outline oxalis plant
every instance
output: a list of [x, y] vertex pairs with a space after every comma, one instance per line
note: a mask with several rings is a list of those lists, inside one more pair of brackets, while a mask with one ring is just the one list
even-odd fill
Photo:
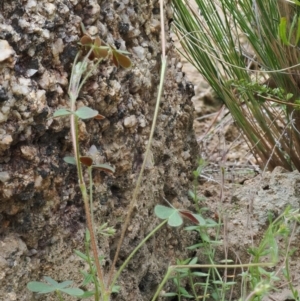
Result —
[[[88, 264], [90, 271], [80, 271], [84, 278], [81, 287], [93, 285], [94, 289], [84, 291], [83, 289], [71, 287], [73, 281], [68, 280], [60, 283], [48, 276], [44, 277], [45, 282], [39, 282], [37, 281], [29, 282], [27, 286], [29, 290], [40, 294], [55, 293], [59, 300], [63, 300], [63, 293], [74, 297], [85, 298], [94, 297], [94, 300], [109, 301], [112, 293], [117, 293], [119, 288], [116, 283], [119, 276], [130, 260], [147, 240], [158, 230], [167, 223], [172, 227], [177, 227], [183, 224], [183, 216], [197, 224], [201, 221], [201, 217], [186, 210], [179, 209], [158, 205], [155, 208], [155, 214], [164, 220], [150, 232], [131, 253], [119, 269], [114, 273], [115, 265], [131, 214], [137, 198], [138, 191], [150, 146], [149, 142], [146, 152], [145, 157], [133, 195], [133, 200], [130, 205], [128, 214], [124, 226], [113, 263], [108, 274], [104, 275], [101, 265], [104, 256], [99, 256], [94, 227], [93, 212], [92, 206], [93, 202], [93, 183], [92, 170], [97, 169], [113, 175], [115, 168], [108, 164], [97, 164], [93, 162], [92, 156], [81, 156], [80, 151], [78, 135], [79, 131], [78, 127], [80, 120], [91, 119], [103, 120], [105, 117], [92, 108], [84, 106], [77, 109], [76, 104], [80, 91], [86, 81], [101, 61], [108, 58], [116, 67], [131, 68], [131, 62], [129, 58], [125, 56], [126, 52], [120, 51], [103, 43], [99, 37], [93, 39], [89, 36], [85, 34], [80, 41], [82, 49], [76, 56], [73, 66], [68, 93], [70, 100], [70, 107], [58, 109], [53, 115], [53, 118], [59, 118], [69, 116], [71, 124], [71, 133], [74, 156], [68, 156], [64, 158], [64, 162], [77, 166], [78, 181], [83, 200], [86, 215], [87, 227], [85, 238], [85, 254], [75, 249], [75, 254]], [[163, 59], [160, 89], [150, 136], [150, 141], [152, 140], [159, 106], [159, 102], [161, 95], [166, 63], [166, 59]], [[98, 232], [103, 235], [108, 236], [114, 235], [115, 231], [105, 223], [100, 227]], [[87, 169], [89, 177], [89, 190], [84, 178], [84, 168]]]
[[[197, 225], [202, 222], [202, 216], [189, 211], [172, 207], [157, 205], [154, 211], [157, 217], [163, 220], [145, 237], [126, 259], [120, 268], [115, 272], [116, 261], [129, 223], [131, 214], [137, 201], [138, 192], [144, 170], [150, 150], [152, 140], [155, 128], [162, 91], [166, 67], [164, 28], [162, 23], [162, 39], [163, 43], [162, 67], [158, 95], [149, 140], [145, 154], [145, 156], [133, 194], [132, 200], [127, 211], [128, 213], [123, 228], [114, 259], [109, 271], [108, 275], [104, 275], [101, 263], [105, 257], [99, 256], [94, 227], [93, 210], [93, 182], [92, 171], [97, 169], [113, 175], [115, 168], [108, 164], [97, 164], [93, 162], [92, 156], [82, 156], [80, 153], [80, 148], [78, 136], [79, 132], [78, 126], [80, 121], [93, 118], [99, 120], [106, 118], [96, 110], [85, 106], [76, 108], [76, 101], [83, 86], [92, 73], [102, 61], [109, 59], [116, 67], [131, 68], [131, 61], [126, 55], [130, 53], [118, 50], [110, 46], [103, 43], [99, 37], [93, 38], [86, 34], [83, 27], [84, 34], [80, 41], [81, 48], [74, 61], [70, 81], [68, 93], [71, 105], [67, 108], [62, 108], [58, 110], [53, 114], [53, 118], [57, 118], [70, 117], [70, 125], [74, 156], [68, 156], [64, 158], [65, 162], [77, 166], [78, 181], [83, 200], [87, 224], [87, 228], [85, 238], [85, 254], [75, 249], [75, 254], [88, 264], [89, 271], [80, 271], [84, 278], [81, 287], [93, 287], [93, 289], [85, 290], [78, 288], [72, 287], [73, 281], [67, 280], [60, 283], [48, 276], [44, 277], [45, 282], [39, 282], [37, 281], [29, 282], [27, 286], [30, 291], [40, 294], [55, 293], [59, 300], [63, 300], [63, 293], [78, 298], [89, 298], [93, 297], [95, 301], [109, 301], [112, 293], [117, 293], [119, 288], [116, 284], [119, 276], [131, 259], [146, 241], [157, 231], [166, 224], [172, 227], [177, 227], [183, 225], [183, 217]], [[113, 236], [116, 231], [105, 223], [98, 230], [99, 233], [106, 236]], [[86, 168], [89, 176], [89, 186], [85, 183], [84, 170]], [[153, 301], [158, 296], [156, 292]], [[162, 2], [161, 3], [161, 12], [163, 11]]]
[[[130, 59], [126, 56], [129, 53], [115, 49], [113, 46], [105, 44], [99, 37], [93, 38], [86, 34], [83, 25], [82, 27], [84, 34], [80, 41], [81, 49], [74, 60], [68, 92], [70, 103], [69, 107], [60, 109], [53, 114], [53, 118], [69, 117], [74, 156], [69, 156], [64, 158], [65, 162], [75, 165], [77, 169], [78, 181], [83, 201], [87, 224], [87, 229], [85, 239], [85, 254], [77, 250], [74, 252], [89, 265], [89, 272], [81, 271], [84, 277], [81, 287], [89, 286], [93, 285], [93, 289], [84, 291], [83, 289], [71, 287], [73, 282], [69, 280], [59, 283], [50, 277], [43, 277], [47, 283], [34, 281], [28, 283], [27, 288], [31, 291], [40, 294], [55, 293], [59, 300], [63, 300], [63, 293], [78, 298], [86, 298], [93, 297], [95, 301], [109, 301], [112, 293], [116, 293], [118, 290], [116, 283], [118, 278], [130, 260], [147, 240], [159, 229], [171, 219], [176, 210], [172, 214], [168, 214], [165, 219], [148, 234], [132, 252], [117, 271], [115, 271], [116, 264], [120, 250], [130, 219], [132, 213], [136, 203], [140, 184], [150, 150], [156, 123], [160, 101], [162, 93], [166, 67], [165, 43], [163, 13], [163, 2], [160, 0], [162, 42], [162, 62], [160, 82], [155, 110], [149, 140], [142, 165], [133, 194], [132, 200], [127, 211], [127, 216], [125, 220], [114, 258], [111, 266], [108, 275], [104, 275], [103, 269], [100, 262], [105, 258], [99, 256], [94, 227], [93, 212], [92, 208], [93, 200], [93, 185], [92, 170], [97, 169], [113, 175], [115, 168], [108, 164], [97, 164], [93, 162], [92, 156], [83, 156], [80, 154], [79, 135], [79, 124], [81, 120], [89, 119], [93, 118], [99, 120], [106, 118], [96, 110], [85, 106], [77, 108], [76, 103], [80, 92], [83, 86], [92, 73], [103, 60], [108, 60], [117, 67], [130, 68], [132, 63]], [[100, 234], [109, 236], [114, 234], [114, 229], [104, 224], [100, 228]], [[89, 177], [89, 189], [84, 177], [84, 169], [87, 169]], [[157, 208], [156, 212], [164, 211], [164, 208]]]

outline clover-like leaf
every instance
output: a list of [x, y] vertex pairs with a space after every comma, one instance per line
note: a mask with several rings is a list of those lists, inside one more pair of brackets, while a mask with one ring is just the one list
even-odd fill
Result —
[[80, 118], [83, 119], [88, 119], [96, 117], [98, 115], [98, 111], [85, 106], [81, 107], [74, 113]]
[[84, 293], [84, 291], [78, 288], [63, 288], [65, 289], [60, 289], [60, 291], [65, 293], [71, 296], [82, 296]]
[[165, 219], [169, 218], [176, 209], [160, 205], [156, 205], [154, 211], [156, 216], [161, 219]]
[[172, 208], [160, 205], [156, 205], [154, 210], [157, 217], [163, 219], [168, 219], [168, 225], [172, 227], [176, 227], [180, 226], [183, 222], [183, 220], [178, 209], [174, 208]]
[[50, 293], [55, 291], [59, 291], [63, 292], [72, 296], [82, 296], [84, 293], [84, 291], [78, 288], [71, 288], [67, 286], [69, 286], [74, 282], [69, 280], [60, 283], [56, 282], [53, 278], [46, 276], [43, 278], [50, 284], [48, 284], [41, 282], [34, 281], [27, 284], [27, 287], [30, 291], [35, 292], [41, 294]]
[[56, 287], [60, 289], [63, 289], [71, 285], [72, 285], [73, 281], [67, 280], [68, 281], [64, 281], [62, 282], [57, 284]]
[[56, 110], [53, 115], [54, 118], [59, 117], [71, 115], [72, 113], [69, 109], [63, 108]]
[[93, 159], [91, 157], [87, 156], [81, 156], [80, 158], [80, 162], [85, 165], [89, 167], [92, 165], [93, 161]]
[[168, 219], [168, 225], [172, 227], [177, 227], [182, 225], [183, 221], [182, 216], [181, 216], [179, 211], [178, 210], [174, 210], [174, 212], [172, 214]]
[[115, 66], [118, 67], [120, 66], [124, 68], [124, 69], [128, 69], [132, 66], [132, 62], [131, 61], [128, 57], [121, 53], [117, 50], [113, 48], [111, 48], [112, 54], [112, 60]]
[[52, 278], [48, 276], [44, 276], [43, 278], [51, 285], [54, 286], [58, 285], [58, 282]]
[[27, 284], [27, 287], [30, 291], [42, 294], [44, 293], [48, 293], [52, 292], [56, 290], [56, 287], [48, 284], [36, 281], [32, 281]]
[[76, 161], [74, 157], [70, 156], [66, 156], [65, 158], [64, 156], [64, 161], [69, 164], [76, 165]]
[[113, 173], [115, 172], [115, 168], [107, 164], [98, 164], [94, 165], [91, 167], [102, 170], [109, 173]]

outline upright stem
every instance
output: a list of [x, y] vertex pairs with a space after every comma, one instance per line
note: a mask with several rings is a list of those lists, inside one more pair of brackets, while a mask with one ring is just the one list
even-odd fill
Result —
[[[75, 158], [77, 163], [77, 167], [79, 182], [79, 184], [83, 198], [87, 224], [90, 233], [91, 239], [91, 247], [93, 254], [97, 272], [99, 279], [102, 294], [105, 294], [105, 287], [104, 280], [101, 267], [100, 265], [97, 247], [95, 234], [91, 216], [91, 209], [89, 205], [89, 198], [83, 176], [81, 163], [80, 160], [79, 149], [78, 132], [77, 134], [78, 126], [78, 118], [71, 114], [71, 129], [74, 129], [71, 131], [72, 135], [73, 145], [75, 154]], [[92, 193], [92, 191], [89, 192]]]
[[[78, 135], [78, 118], [75, 114], [71, 114], [70, 122], [71, 130], [71, 134], [75, 159], [76, 161], [78, 177], [79, 184], [83, 198], [88, 230], [89, 230], [90, 234], [91, 242], [91, 247], [93, 254], [95, 264], [102, 294], [103, 298], [106, 299], [105, 295], [106, 296], [110, 294], [106, 290], [102, 270], [100, 265], [98, 252], [93, 224], [91, 216], [91, 209], [89, 205], [89, 198], [83, 176], [82, 167], [80, 160], [79, 144]], [[71, 105], [70, 106], [71, 112], [75, 112], [75, 104], [78, 94], [83, 83], [81, 81], [82, 76], [86, 69], [88, 56], [86, 56], [82, 63], [77, 63], [77, 59], [75, 60], [72, 72], [69, 91], [70, 101]], [[87, 78], [85, 77], [83, 81]], [[92, 191], [89, 192], [92, 193]]]
[[80, 185], [80, 188], [83, 196], [85, 212], [86, 214], [87, 225], [90, 233], [91, 241], [91, 247], [93, 254], [94, 260], [96, 267], [97, 272], [99, 279], [102, 295], [106, 295], [107, 293], [105, 287], [104, 278], [102, 272], [101, 266], [100, 265], [98, 252], [95, 235], [90, 212], [89, 199], [86, 189], [86, 187], [84, 183]]

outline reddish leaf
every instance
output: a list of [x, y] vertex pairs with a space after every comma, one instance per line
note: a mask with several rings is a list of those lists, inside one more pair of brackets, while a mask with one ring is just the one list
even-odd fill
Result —
[[112, 61], [116, 67], [119, 67], [119, 63], [117, 59], [113, 53], [112, 56]]
[[[90, 49], [93, 45], [93, 40], [88, 35], [84, 35], [80, 40], [80, 42], [83, 47], [84, 53], [87, 54]], [[93, 60], [95, 56], [93, 51], [89, 57], [89, 59]]]
[[80, 162], [83, 164], [87, 166], [91, 166], [93, 162], [92, 158], [87, 156], [81, 156], [80, 158]]
[[80, 40], [80, 43], [84, 46], [90, 46], [90, 48], [93, 44], [93, 40], [88, 35], [84, 35]]
[[132, 64], [130, 59], [126, 56], [122, 54], [115, 49], [112, 49], [113, 56], [113, 60], [114, 64], [118, 67], [120, 66], [126, 69], [130, 68]]
[[115, 168], [107, 164], [96, 164], [98, 165], [93, 165], [93, 168], [99, 169], [108, 173], [113, 174], [115, 172]]
[[98, 115], [94, 117], [94, 119], [101, 120], [105, 119], [105, 116], [104, 116], [100, 114], [98, 114]]
[[199, 222], [198, 220], [193, 214], [193, 213], [187, 210], [180, 209], [178, 210], [181, 215], [182, 216], [188, 219], [195, 224], [197, 224], [198, 226]]
[[107, 58], [107, 57], [109, 53], [109, 49], [108, 48], [104, 49], [100, 47], [102, 46], [106, 46], [105, 44], [101, 42], [101, 40], [98, 36], [95, 38], [94, 45], [95, 47], [93, 52], [96, 58], [101, 59], [101, 58], [103, 59]]

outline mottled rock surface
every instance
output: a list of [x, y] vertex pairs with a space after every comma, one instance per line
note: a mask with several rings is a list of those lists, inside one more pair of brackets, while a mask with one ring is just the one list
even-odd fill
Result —
[[[68, 118], [52, 119], [51, 114], [57, 109], [68, 105], [67, 89], [72, 63], [77, 53], [80, 36], [80, 22], [84, 23], [90, 34], [99, 34], [104, 41], [120, 49], [130, 51], [133, 67], [129, 70], [117, 69], [108, 62], [101, 64], [80, 93], [79, 104], [91, 107], [107, 118], [102, 121], [90, 120], [80, 123], [80, 138], [82, 154], [86, 154], [92, 145], [98, 149], [100, 162], [113, 164], [117, 168], [114, 177], [95, 171], [94, 212], [97, 225], [106, 222], [120, 230], [126, 215], [126, 208], [130, 201], [147, 143], [156, 99], [161, 63], [161, 45], [159, 17], [159, 3], [143, 0], [100, 1], [62, 0], [2, 0], [0, 4], [0, 39], [5, 51], [0, 58], [0, 239], [0, 300], [54, 300], [53, 296], [33, 296], [26, 288], [26, 282], [33, 280], [41, 280], [45, 274], [59, 281], [71, 279], [80, 284], [82, 278], [77, 270], [87, 268], [73, 253], [74, 248], [82, 250], [85, 227], [85, 217], [74, 167], [64, 163], [63, 157], [72, 154]], [[193, 87], [186, 81], [171, 39], [167, 33], [167, 46], [168, 62], [164, 93], [152, 148], [153, 163], [145, 172], [137, 209], [134, 213], [120, 256], [118, 266], [141, 240], [159, 222], [153, 213], [154, 204], [163, 203], [163, 197], [188, 209], [187, 190], [190, 184], [189, 178], [197, 157], [197, 148], [192, 128], [193, 110], [190, 99], [193, 94]], [[121, 291], [115, 300], [150, 300], [165, 271], [166, 267], [183, 253], [190, 237], [180, 235], [180, 230], [165, 228], [148, 242], [131, 262], [120, 278]], [[114, 255], [118, 234], [112, 239], [99, 238], [100, 253], [106, 256], [106, 272]], [[168, 31], [168, 19], [172, 18], [169, 2], [165, 2], [166, 25]]]

